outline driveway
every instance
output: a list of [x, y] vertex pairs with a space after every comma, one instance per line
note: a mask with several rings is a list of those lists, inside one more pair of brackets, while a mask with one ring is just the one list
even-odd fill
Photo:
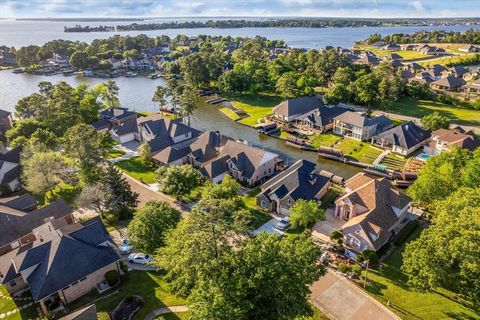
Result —
[[312, 237], [326, 243], [330, 242], [330, 234], [334, 231], [339, 230], [345, 222], [334, 217], [334, 208], [328, 208], [325, 213], [325, 220], [322, 221], [315, 224], [312, 230]]
[[256, 235], [260, 233], [261, 232], [265, 232], [274, 234], [280, 236], [281, 236], [285, 233], [283, 231], [279, 230], [276, 228], [275, 227], [277, 223], [280, 219], [279, 217], [274, 217], [263, 225], [254, 231], [253, 232], [254, 235]]
[[336, 274], [334, 271], [328, 270], [325, 276], [321, 278], [310, 287], [311, 292], [310, 301], [316, 306], [327, 314], [332, 318], [338, 320], [371, 320], [375, 319], [390, 320], [399, 320], [401, 319], [380, 303], [361, 290], [344, 278]]
[[[119, 249], [118, 252], [121, 256], [121, 260], [130, 268], [128, 269], [143, 271], [152, 271], [156, 270], [156, 268], [151, 266], [146, 265], [136, 264], [128, 262], [128, 254], [120, 254]], [[117, 229], [110, 231], [111, 239], [115, 242], [117, 246], [120, 246], [122, 240], [126, 238], [127, 234], [127, 229], [125, 228], [119, 228], [121, 229]], [[137, 252], [135, 249], [131, 252], [133, 253]]]

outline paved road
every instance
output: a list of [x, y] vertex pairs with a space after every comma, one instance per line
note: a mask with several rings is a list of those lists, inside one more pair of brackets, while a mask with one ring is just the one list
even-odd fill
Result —
[[316, 282], [310, 288], [312, 292], [310, 298], [311, 302], [335, 320], [374, 320], [378, 319], [385, 320], [399, 320], [401, 319], [380, 303], [361, 290], [344, 278], [339, 276], [335, 272], [328, 270], [327, 274]]

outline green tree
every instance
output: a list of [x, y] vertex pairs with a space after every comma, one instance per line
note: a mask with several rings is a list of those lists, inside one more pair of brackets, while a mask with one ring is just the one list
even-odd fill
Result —
[[93, 207], [103, 218], [105, 213], [107, 202], [108, 197], [109, 199], [109, 190], [107, 186], [100, 182], [97, 182], [92, 184], [88, 184], [83, 187], [81, 193], [77, 196], [76, 203], [79, 207]]
[[218, 184], [214, 183], [210, 183], [206, 189], [202, 197], [210, 197], [216, 199], [230, 199], [239, 196], [241, 188], [240, 184], [234, 179], [229, 175], [225, 175], [221, 183]]
[[168, 88], [163, 86], [157, 86], [155, 91], [152, 97], [152, 101], [158, 103], [160, 111], [162, 111], [162, 107], [164, 107], [167, 103], [167, 96], [169, 95]]
[[432, 131], [434, 131], [442, 128], [447, 129], [449, 128], [450, 124], [450, 120], [446, 117], [435, 111], [435, 112], [432, 113], [425, 116], [421, 119], [421, 124], [426, 128]]
[[39, 63], [41, 59], [39, 58], [40, 47], [35, 45], [30, 45], [25, 47], [21, 47], [16, 53], [16, 61], [18, 66], [23, 67], [29, 67], [33, 64]]
[[297, 227], [297, 226], [301, 227], [306, 228], [312, 225], [318, 221], [324, 219], [324, 210], [319, 207], [315, 200], [310, 200], [309, 201], [302, 199], [298, 199], [295, 203], [290, 209], [290, 219], [292, 226]]
[[287, 72], [289, 73], [285, 73], [277, 80], [276, 85], [276, 90], [282, 97], [285, 100], [296, 96], [298, 91], [297, 88], [297, 83], [296, 74], [293, 72]]
[[128, 238], [135, 247], [142, 252], [153, 253], [157, 249], [164, 246], [164, 237], [168, 230], [175, 228], [180, 220], [181, 216], [180, 212], [164, 202], [156, 201], [149, 201], [141, 208], [136, 211], [132, 220], [128, 226]]
[[191, 116], [193, 112], [196, 108], [198, 104], [198, 99], [192, 87], [188, 86], [184, 86], [183, 92], [182, 92], [180, 97], [179, 102], [181, 113], [182, 115], [187, 117], [188, 125], [190, 125], [191, 117]]
[[41, 144], [48, 148], [48, 149], [53, 150], [58, 146], [59, 142], [58, 138], [51, 132], [45, 129], [39, 128], [31, 135], [29, 142], [36, 145]]
[[105, 203], [107, 210], [113, 214], [116, 219], [122, 220], [130, 217], [132, 212], [132, 208], [138, 205], [138, 194], [132, 191], [128, 181], [123, 177], [119, 170], [112, 165], [108, 165], [102, 181], [108, 189], [109, 193]]
[[195, 187], [199, 186], [202, 180], [202, 177], [199, 171], [189, 164], [183, 165], [163, 166], [156, 170], [157, 180], [159, 184], [159, 191], [163, 192], [167, 194], [172, 195], [178, 199], [179, 198], [190, 193]]
[[475, 303], [477, 309], [480, 305], [480, 189], [463, 188], [451, 194], [444, 200], [437, 201], [434, 206], [435, 214], [432, 219], [432, 225], [428, 228], [423, 230], [419, 238], [407, 244], [404, 254], [402, 270], [410, 277], [408, 283], [418, 290], [424, 292], [433, 290], [438, 287], [443, 287], [462, 294]]
[[150, 167], [154, 167], [155, 165], [155, 163], [152, 156], [150, 145], [146, 142], [144, 143], [142, 143], [139, 148], [139, 159], [141, 163], [145, 166]]
[[84, 51], [75, 51], [70, 57], [70, 64], [77, 69], [83, 70], [89, 68], [90, 66], [90, 57], [88, 53]]
[[120, 106], [120, 102], [118, 97], [119, 93], [119, 89], [115, 81], [110, 80], [105, 83], [98, 84], [94, 87], [94, 91], [96, 91], [105, 108], [116, 108]]

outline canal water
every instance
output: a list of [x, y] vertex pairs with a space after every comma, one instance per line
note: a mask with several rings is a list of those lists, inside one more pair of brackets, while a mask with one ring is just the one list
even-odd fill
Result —
[[[219, 106], [213, 106], [206, 103], [202, 100], [193, 114], [191, 125], [200, 130], [218, 130], [223, 134], [235, 139], [241, 139], [261, 148], [278, 153], [288, 163], [301, 158], [318, 163], [318, 170], [326, 170], [343, 177], [348, 178], [359, 172], [358, 168], [318, 157], [316, 153], [297, 149], [286, 145], [284, 141], [258, 134], [256, 130], [237, 123], [231, 120], [219, 111]], [[0, 108], [14, 112], [16, 101], [25, 96], [37, 92], [38, 81], [48, 81], [53, 82], [64, 81], [74, 86], [83, 82], [93, 85], [105, 81], [101, 79], [75, 76], [65, 77], [61, 75], [45, 76], [39, 76], [24, 74], [14, 74], [9, 70], [0, 71]], [[121, 105], [135, 111], [157, 111], [158, 107], [150, 100], [157, 85], [165, 84], [163, 79], [152, 80], [144, 77], [128, 78], [120, 77], [115, 79], [120, 89], [119, 94]]]

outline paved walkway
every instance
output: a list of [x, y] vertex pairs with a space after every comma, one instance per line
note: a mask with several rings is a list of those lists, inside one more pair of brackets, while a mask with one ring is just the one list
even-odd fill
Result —
[[326, 275], [320, 279], [311, 286], [311, 292], [310, 299], [313, 304], [323, 311], [333, 319], [340, 320], [371, 320], [375, 319], [390, 320], [400, 320], [400, 318], [380, 303], [346, 279], [336, 274], [335, 272], [328, 270]]
[[152, 320], [161, 315], [175, 312], [187, 312], [188, 310], [188, 306], [184, 306], [186, 305], [182, 306], [173, 306], [160, 308], [149, 313], [145, 318], [145, 320]]

